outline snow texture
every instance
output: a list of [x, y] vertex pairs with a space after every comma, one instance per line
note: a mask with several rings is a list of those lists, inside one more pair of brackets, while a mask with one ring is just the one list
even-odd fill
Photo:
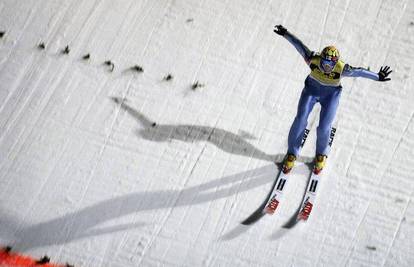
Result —
[[[0, 40], [0, 244], [13, 246], [15, 250], [35, 256], [49, 255], [54, 262], [68, 262], [79, 266], [414, 266], [414, 107], [414, 1], [406, 0], [335, 1], [187, 0], [67, 0], [1, 0], [0, 5], [0, 31], [5, 31]], [[369, 67], [375, 71], [385, 64], [393, 68], [392, 80], [386, 83], [350, 78], [342, 80], [344, 87], [336, 123], [338, 130], [312, 215], [307, 223], [290, 229], [282, 228], [300, 204], [307, 182], [306, 171], [300, 168], [294, 171], [285, 190], [284, 199], [275, 215], [266, 217], [248, 228], [239, 224], [261, 204], [277, 172], [274, 160], [281, 160], [287, 148], [287, 134], [296, 112], [296, 106], [308, 68], [292, 46], [272, 31], [275, 24], [283, 24], [315, 51], [333, 43], [339, 48], [344, 60], [354, 66]], [[309, 120], [311, 132], [300, 159], [308, 162], [313, 156], [319, 107], [316, 107]]]

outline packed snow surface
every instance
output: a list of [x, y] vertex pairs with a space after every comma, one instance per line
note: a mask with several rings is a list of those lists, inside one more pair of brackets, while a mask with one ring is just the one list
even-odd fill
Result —
[[[67, 262], [79, 266], [414, 266], [414, 66], [414, 0], [363, 1], [351, 0], [344, 1], [176, 0], [0, 0], [0, 31], [5, 32], [0, 39], [0, 245], [11, 245], [17, 251], [37, 257], [46, 254], [55, 262]], [[282, 227], [299, 207], [307, 183], [309, 171], [303, 165], [294, 170], [284, 192], [284, 198], [275, 214], [247, 227], [239, 224], [258, 207], [266, 196], [278, 171], [274, 161], [280, 161], [287, 149], [287, 136], [308, 69], [302, 58], [286, 40], [272, 32], [275, 24], [283, 24], [315, 52], [332, 43], [338, 47], [344, 62], [376, 71], [388, 64], [393, 70], [390, 82], [383, 83], [365, 79], [345, 78], [340, 106], [336, 120], [337, 133], [309, 222], [288, 229]], [[299, 161], [311, 161], [314, 154], [319, 111], [318, 105], [309, 118], [310, 134]]]

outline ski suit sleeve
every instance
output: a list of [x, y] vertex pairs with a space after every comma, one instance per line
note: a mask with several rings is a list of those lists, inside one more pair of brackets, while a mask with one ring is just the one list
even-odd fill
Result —
[[287, 31], [284, 37], [292, 44], [305, 60], [308, 65], [310, 64], [310, 61], [314, 53], [314, 52], [310, 50], [307, 46], [303, 44], [301, 40], [300, 40], [294, 35]]
[[343, 77], [361, 77], [366, 78], [377, 81], [379, 80], [379, 77], [378, 73], [373, 72], [367, 69], [360, 67], [353, 67], [346, 63], [343, 71], [342, 74]]

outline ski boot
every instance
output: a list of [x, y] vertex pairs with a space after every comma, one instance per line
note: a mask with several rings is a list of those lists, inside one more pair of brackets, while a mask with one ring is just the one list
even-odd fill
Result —
[[296, 156], [293, 154], [287, 154], [284, 160], [283, 165], [282, 171], [286, 174], [289, 173], [294, 166], [296, 160]]
[[320, 155], [322, 154], [315, 156], [315, 163], [313, 172], [318, 175], [323, 169], [326, 163], [327, 156], [325, 155]]

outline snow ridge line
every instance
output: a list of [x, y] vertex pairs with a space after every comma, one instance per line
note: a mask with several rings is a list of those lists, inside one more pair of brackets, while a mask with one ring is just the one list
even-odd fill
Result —
[[411, 201], [411, 198], [408, 200], [403, 212], [402, 217], [399, 222], [395, 232], [394, 233], [392, 240], [386, 252], [383, 262], [381, 266], [383, 267], [386, 265], [388, 257], [394, 244], [395, 240], [398, 235], [399, 231], [400, 231], [402, 222], [405, 221], [405, 216], [408, 209], [409, 205]]

